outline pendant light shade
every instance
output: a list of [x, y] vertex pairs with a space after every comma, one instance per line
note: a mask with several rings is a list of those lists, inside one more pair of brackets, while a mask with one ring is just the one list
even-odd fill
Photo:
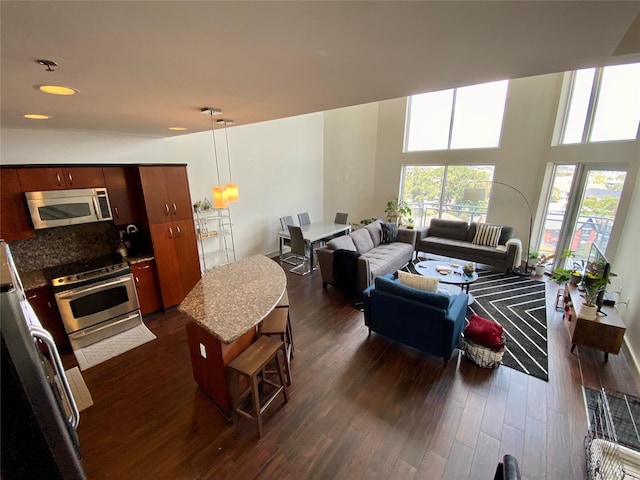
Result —
[[238, 201], [239, 197], [238, 189], [238, 185], [233, 182], [231, 169], [230, 154], [228, 137], [228, 133], [227, 131], [228, 125], [233, 125], [235, 121], [228, 119], [221, 119], [216, 122], [219, 123], [224, 124], [225, 128], [225, 136], [227, 153], [229, 176], [229, 183], [226, 184], [226, 187], [229, 201], [232, 202]]
[[238, 185], [233, 183], [230, 183], [226, 185], [226, 189], [228, 200], [229, 202], [237, 201], [239, 197], [238, 192]]
[[229, 208], [229, 200], [227, 191], [227, 187], [218, 185], [213, 187], [212, 191], [213, 197], [214, 208]]

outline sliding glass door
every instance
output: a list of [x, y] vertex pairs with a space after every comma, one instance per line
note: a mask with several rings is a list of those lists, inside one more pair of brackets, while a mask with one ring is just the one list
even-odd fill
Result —
[[[541, 234], [539, 241], [539, 252], [546, 254], [554, 253], [558, 256], [567, 249], [574, 251], [576, 260], [586, 259], [592, 243], [596, 243], [602, 251], [606, 251], [615, 219], [626, 175], [626, 167], [578, 164], [576, 165], [556, 165], [554, 171]], [[556, 264], [560, 266], [557, 259]]]

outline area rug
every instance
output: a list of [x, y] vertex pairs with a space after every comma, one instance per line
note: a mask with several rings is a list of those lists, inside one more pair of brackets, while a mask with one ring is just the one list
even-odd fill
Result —
[[[473, 295], [475, 302], [468, 308], [467, 319], [474, 313], [498, 322], [504, 327], [506, 350], [501, 364], [543, 380], [548, 381], [548, 370], [545, 283], [526, 277], [510, 275], [483, 270], [478, 270], [478, 280], [470, 285], [469, 292]], [[404, 269], [412, 273], [418, 273], [411, 261]], [[459, 287], [444, 285], [445, 290], [459, 291]]]
[[[605, 390], [607, 401], [618, 443], [635, 450], [640, 450], [640, 398], [619, 392]], [[589, 430], [593, 430], [593, 425], [598, 407], [598, 402], [601, 398], [601, 391], [582, 386], [583, 390], [587, 417], [587, 423]]]
[[138, 325], [138, 326], [88, 346], [74, 351], [80, 370], [85, 370], [157, 338], [144, 324]]
[[470, 286], [470, 292], [476, 301], [468, 308], [468, 316], [474, 313], [497, 322], [504, 326], [506, 349], [502, 364], [548, 382], [547, 332], [545, 286], [544, 282], [520, 276], [508, 276], [501, 273], [478, 271], [479, 279]]
[[77, 366], [65, 371], [65, 374], [71, 390], [79, 412], [93, 405], [93, 400], [80, 371]]

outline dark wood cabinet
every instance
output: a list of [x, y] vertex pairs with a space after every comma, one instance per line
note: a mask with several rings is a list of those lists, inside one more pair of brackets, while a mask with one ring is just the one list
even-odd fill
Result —
[[190, 219], [176, 222], [169, 222], [150, 226], [158, 276], [163, 303], [165, 308], [171, 307], [179, 304], [200, 278], [200, 272], [198, 254], [193, 223]]
[[141, 166], [139, 170], [146, 211], [149, 223], [154, 224], [165, 223], [170, 221], [191, 220], [193, 216], [186, 166], [155, 166]]
[[108, 192], [114, 223], [116, 225], [126, 225], [139, 222], [141, 218], [140, 211], [142, 207], [142, 199], [140, 193], [140, 180], [137, 166], [115, 166], [113, 167], [104, 167], [103, 171], [105, 183]]
[[58, 348], [68, 347], [70, 345], [55, 299], [52, 289], [48, 284], [44, 286], [35, 288], [25, 292], [28, 300], [35, 312], [41, 324], [52, 336]]
[[141, 314], [145, 315], [159, 310], [163, 307], [155, 264], [154, 260], [131, 264], [132, 273], [134, 277], [140, 308]]
[[102, 167], [45, 167], [19, 168], [18, 173], [21, 185], [24, 192], [37, 191], [43, 191], [69, 189], [96, 188], [105, 186], [105, 182]]
[[10, 241], [34, 237], [34, 231], [31, 224], [30, 217], [23, 192], [18, 175], [18, 170], [14, 168], [2, 168], [0, 171], [0, 237], [7, 241]]

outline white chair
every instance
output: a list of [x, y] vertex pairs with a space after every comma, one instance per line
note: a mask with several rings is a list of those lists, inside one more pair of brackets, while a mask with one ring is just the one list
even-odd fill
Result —
[[290, 271], [299, 275], [306, 275], [311, 273], [310, 264], [310, 257], [311, 253], [309, 248], [309, 244], [305, 241], [301, 228], [299, 226], [289, 225], [288, 228], [290, 236], [291, 246], [291, 253], [295, 256], [302, 260], [301, 264], [291, 269]]
[[334, 223], [338, 224], [347, 225], [348, 213], [342, 213], [338, 212], [335, 216]]
[[308, 212], [298, 213], [298, 217], [299, 225], [302, 226], [311, 224], [310, 217], [308, 213]]

